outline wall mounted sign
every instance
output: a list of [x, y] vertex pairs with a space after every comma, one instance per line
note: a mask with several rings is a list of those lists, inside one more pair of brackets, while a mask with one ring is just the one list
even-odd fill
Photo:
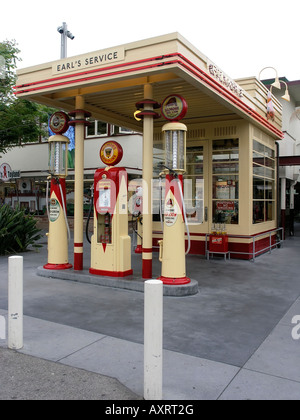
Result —
[[10, 165], [6, 163], [2, 163], [0, 167], [0, 179], [3, 181], [8, 181], [12, 179], [20, 178], [20, 172], [19, 170], [15, 171], [13, 171]]
[[66, 132], [67, 131], [69, 127], [68, 123], [69, 121], [69, 117], [66, 113], [59, 111], [51, 115], [49, 122], [49, 126], [52, 132], [56, 134], [62, 134]]
[[77, 71], [83, 71], [90, 68], [98, 67], [119, 61], [124, 60], [125, 56], [125, 51], [124, 47], [119, 48], [108, 49], [74, 57], [69, 58], [61, 60], [52, 65], [52, 74], [63, 74], [72, 72]]
[[244, 95], [243, 89], [232, 79], [226, 75], [223, 71], [214, 64], [212, 62], [208, 62], [207, 65], [208, 70], [210, 75], [214, 77], [217, 81], [223, 85], [229, 90], [237, 96], [237, 97], [242, 98]]
[[100, 158], [105, 165], [112, 166], [117, 165], [121, 160], [123, 156], [123, 150], [122, 146], [118, 143], [114, 141], [109, 141], [105, 143], [101, 146], [100, 153]]
[[188, 107], [187, 103], [183, 97], [179, 95], [173, 94], [175, 95], [170, 95], [165, 98], [161, 106], [161, 111], [163, 116], [166, 120], [173, 121], [177, 121], [183, 119], [187, 112]]

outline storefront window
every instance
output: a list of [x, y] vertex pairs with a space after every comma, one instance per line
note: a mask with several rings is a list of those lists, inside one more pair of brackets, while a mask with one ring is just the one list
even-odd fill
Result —
[[104, 122], [97, 120], [91, 119], [89, 120], [90, 124], [86, 129], [86, 136], [88, 137], [107, 136], [108, 134], [108, 124]]
[[213, 203], [213, 223], [238, 224], [238, 218], [239, 181], [239, 139], [225, 139], [223, 140], [213, 140], [212, 170], [213, 172], [212, 183], [213, 189], [212, 193]]
[[184, 191], [185, 203], [187, 215], [187, 219], [189, 224], [193, 223], [202, 224], [204, 221], [204, 180], [203, 157], [204, 150], [203, 146], [194, 146], [192, 147], [187, 147], [186, 156], [187, 161], [186, 166], [186, 172], [184, 182]]
[[274, 220], [275, 218], [275, 152], [270, 148], [262, 144], [255, 140], [253, 140], [253, 224]]

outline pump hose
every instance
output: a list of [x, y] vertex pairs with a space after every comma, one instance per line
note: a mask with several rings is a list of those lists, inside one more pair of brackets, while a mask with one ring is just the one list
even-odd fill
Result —
[[184, 200], [182, 188], [180, 180], [178, 178], [174, 178], [177, 180], [179, 187], [180, 194], [181, 196], [183, 212], [185, 223], [188, 239], [188, 247], [186, 252], [185, 253], [186, 256], [189, 253], [191, 245], [190, 236], [190, 234], [188, 226], [186, 214], [186, 210]]
[[159, 188], [160, 192], [159, 201], [159, 206], [160, 220], [162, 232], [164, 231], [164, 225], [162, 211], [162, 181], [161, 174], [159, 174]]
[[89, 224], [91, 216], [91, 215], [93, 208], [93, 201], [94, 203], [93, 194], [91, 197], [91, 202], [88, 215], [86, 226], [86, 236], [87, 240], [91, 245], [91, 241], [89, 237]]
[[71, 237], [70, 233], [70, 230], [67, 218], [67, 214], [65, 204], [65, 202], [62, 189], [61, 185], [59, 181], [58, 179], [58, 182], [61, 195], [62, 202], [63, 206], [63, 210], [66, 224], [68, 235], [68, 240], [69, 242]]
[[48, 219], [48, 222], [50, 222], [49, 206], [49, 177], [47, 178], [46, 189], [46, 207]]

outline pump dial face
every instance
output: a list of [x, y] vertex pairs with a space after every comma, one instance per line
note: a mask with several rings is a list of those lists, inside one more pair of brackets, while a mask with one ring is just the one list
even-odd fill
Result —
[[60, 134], [64, 133], [68, 130], [69, 126], [68, 124], [69, 120], [69, 119], [68, 115], [63, 112], [59, 111], [60, 112], [55, 112], [50, 118], [49, 124], [51, 131], [55, 133], [56, 134]]
[[101, 146], [100, 153], [100, 158], [104, 164], [111, 166], [117, 165], [121, 160], [123, 156], [123, 149], [120, 144], [114, 141], [109, 141], [105, 143]]
[[188, 107], [187, 103], [183, 97], [179, 95], [175, 94], [174, 95], [170, 95], [165, 98], [162, 104], [161, 109], [162, 114], [165, 119], [171, 121], [178, 121], [182, 119], [183, 119], [187, 112]]

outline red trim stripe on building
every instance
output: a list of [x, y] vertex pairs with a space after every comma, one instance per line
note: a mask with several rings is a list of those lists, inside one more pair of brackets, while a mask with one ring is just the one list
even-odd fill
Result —
[[[23, 90], [16, 90], [14, 94], [19, 95], [26, 93], [35, 92], [42, 90], [76, 83], [86, 81], [100, 79], [110, 76], [114, 76], [129, 73], [135, 71], [141, 71], [159, 67], [177, 64], [187, 70], [211, 88], [226, 98], [230, 102], [239, 108], [244, 112], [263, 125], [275, 134], [280, 138], [283, 138], [283, 133], [270, 123], [256, 111], [254, 110], [208, 74], [202, 70], [180, 53], [174, 53], [166, 55], [159, 56], [141, 60], [95, 69], [70, 75], [61, 76], [21, 85], [15, 86], [15, 89], [28, 88]], [[107, 72], [109, 70], [114, 70], [139, 64], [151, 62], [161, 60], [157, 63], [149, 64], [143, 66], [133, 67], [115, 71]], [[105, 71], [106, 73], [85, 77], [79, 77]], [[160, 61], [171, 57], [178, 57], [179, 58], [170, 61]], [[65, 80], [64, 82], [56, 82], [60, 80]], [[43, 85], [43, 86], [32, 87], [30, 86]], [[64, 79], [73, 79], [71, 80], [66, 80]]]

